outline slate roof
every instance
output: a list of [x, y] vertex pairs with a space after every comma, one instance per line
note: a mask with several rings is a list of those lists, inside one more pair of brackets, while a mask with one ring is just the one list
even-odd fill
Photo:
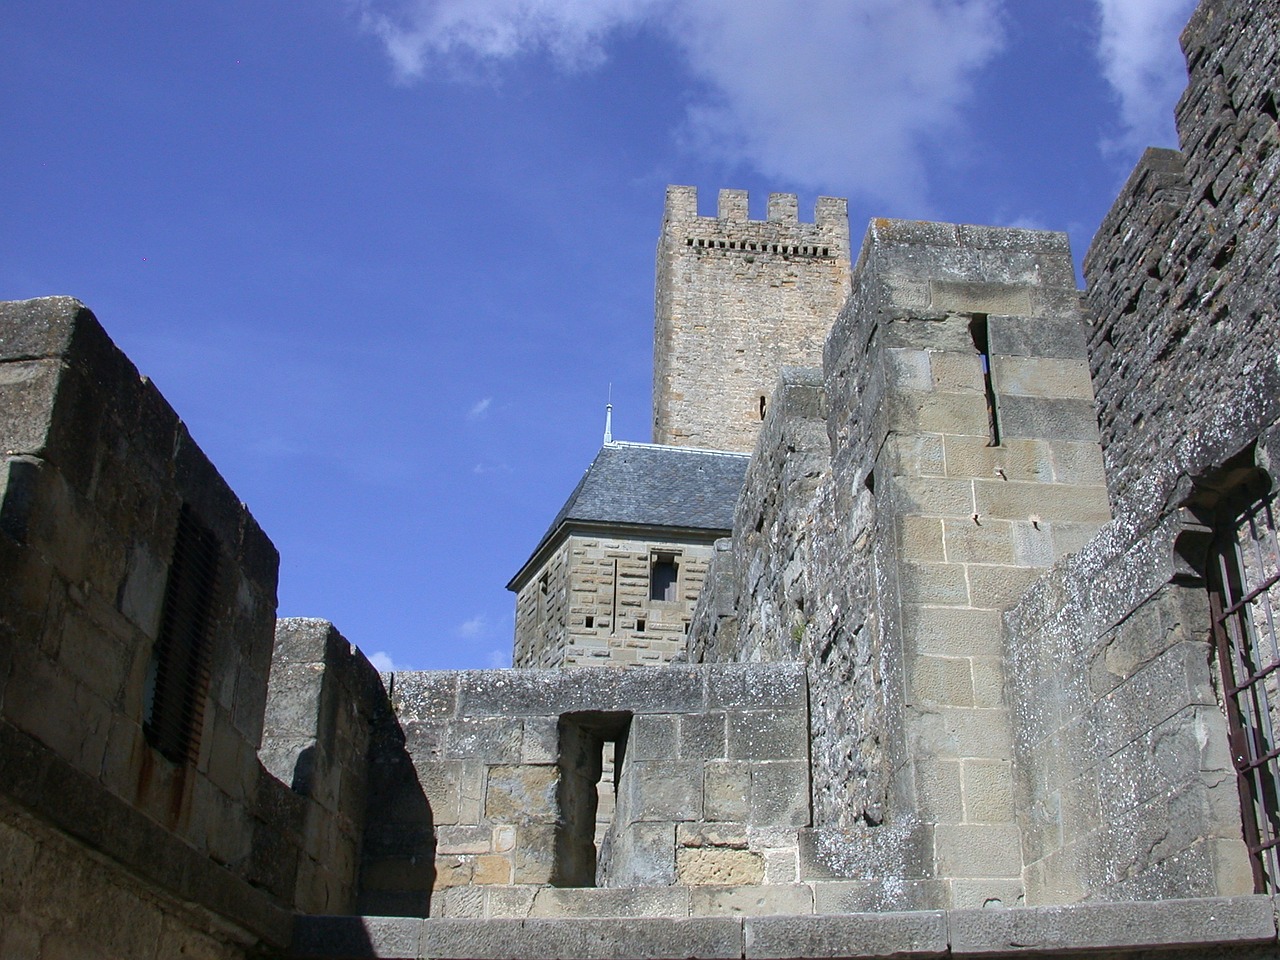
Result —
[[750, 455], [681, 447], [622, 442], [605, 443], [539, 543], [531, 558], [536, 556], [564, 525], [575, 523], [665, 527], [726, 532], [732, 529], [735, 505], [745, 477]]

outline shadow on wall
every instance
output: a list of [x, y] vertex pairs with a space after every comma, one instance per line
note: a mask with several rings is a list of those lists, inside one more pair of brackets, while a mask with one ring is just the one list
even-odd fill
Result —
[[[370, 734], [366, 818], [361, 860], [357, 912], [365, 916], [429, 917], [431, 896], [436, 877], [435, 860], [436, 846], [433, 814], [406, 746], [406, 736], [391, 707], [389, 697], [374, 713]], [[395, 682], [391, 674], [388, 686]]]

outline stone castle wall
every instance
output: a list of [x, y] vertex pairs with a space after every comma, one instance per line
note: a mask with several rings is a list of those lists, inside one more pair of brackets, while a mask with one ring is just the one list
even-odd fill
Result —
[[1150, 150], [1143, 157], [1096, 236], [1086, 260], [1091, 364], [1110, 486], [1117, 504], [1117, 519], [1093, 542], [1054, 569], [1007, 618], [1012, 703], [1018, 718], [1018, 791], [1029, 897], [1035, 902], [1169, 897], [1252, 890], [1253, 882], [1241, 837], [1237, 789], [1221, 702], [1222, 681], [1209, 653], [1210, 619], [1204, 564], [1215, 525], [1233, 519], [1215, 508], [1223, 486], [1263, 466], [1274, 484], [1280, 377], [1277, 365], [1277, 172], [1280, 167], [1275, 84], [1280, 68], [1280, 5], [1219, 0], [1202, 3], [1182, 36], [1191, 79], [1176, 112], [1182, 151]]
[[768, 397], [783, 365], [818, 365], [826, 332], [848, 293], [850, 251], [846, 201], [820, 197], [813, 224], [798, 221], [795, 195], [771, 194], [766, 221], [748, 220], [746, 191], [721, 190], [717, 217], [698, 217], [696, 188], [669, 186], [661, 236], [658, 244], [654, 344], [653, 443], [750, 452], [767, 410]]
[[[814, 891], [799, 881], [800, 832], [810, 824], [806, 693], [800, 668], [728, 665], [644, 670], [592, 669], [395, 673], [391, 696], [413, 764], [431, 806], [438, 841], [432, 915], [449, 918], [569, 916], [614, 913], [630, 916], [706, 916], [759, 911], [813, 912]], [[605, 743], [614, 743], [616, 808], [604, 842], [594, 850], [596, 793]]]
[[1280, 6], [1273, 2], [1203, 2], [1182, 34], [1191, 80], [1175, 111], [1182, 151], [1151, 150], [1144, 156], [1099, 230], [1085, 260], [1088, 309], [1093, 326], [1090, 355], [1111, 489], [1135, 511], [1161, 511], [1182, 476], [1199, 474], [1221, 464], [1257, 436], [1276, 418], [1280, 291], [1276, 237], [1280, 186], [1280, 134], [1277, 127]]
[[[169, 896], [199, 904], [221, 900], [221, 910], [244, 939], [279, 937], [295, 891], [280, 875], [273, 854], [281, 827], [269, 812], [271, 791], [257, 757], [271, 654], [278, 556], [273, 546], [201, 452], [171, 408], [113, 345], [88, 309], [68, 297], [4, 304], [0, 309], [0, 742], [3, 794], [37, 820], [50, 820], [73, 841], [44, 847], [67, 851], [66, 877], [91, 869], [87, 849], [104, 850]], [[160, 665], [155, 652], [183, 514], [193, 516], [213, 544], [212, 574], [204, 588], [209, 656], [190, 695], [204, 713], [181, 757], [162, 751], [147, 724]]]
[[[1020, 840], [1014, 816], [1011, 724], [1005, 701], [999, 616], [1054, 559], [1083, 543], [1109, 516], [1069, 250], [1059, 234], [876, 220], [870, 229], [854, 276], [853, 293], [826, 343], [824, 390], [782, 380], [779, 424], [767, 426], [738, 510], [732, 549], [737, 585], [735, 657], [798, 657], [809, 665], [812, 702], [815, 818], [825, 830], [814, 842], [834, 876], [896, 876], [896, 891], [916, 907], [1018, 902], [1022, 895]], [[810, 438], [824, 395], [830, 468]], [[848, 896], [868, 908], [888, 902], [868, 883]], [[780, 491], [794, 491], [795, 507], [779, 511]], [[698, 626], [728, 620], [699, 613]], [[706, 647], [724, 657], [723, 643]]]

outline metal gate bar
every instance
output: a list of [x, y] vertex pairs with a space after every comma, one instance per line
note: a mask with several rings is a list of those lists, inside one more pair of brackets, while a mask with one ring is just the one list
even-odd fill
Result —
[[1234, 526], [1221, 532], [1216, 540], [1210, 575], [1213, 634], [1223, 683], [1232, 757], [1238, 777], [1245, 841], [1252, 856], [1256, 891], [1275, 892], [1280, 884], [1280, 745], [1275, 732], [1280, 723], [1280, 642], [1277, 637], [1275, 604], [1280, 603], [1280, 550], [1274, 512], [1274, 495], [1245, 509]]

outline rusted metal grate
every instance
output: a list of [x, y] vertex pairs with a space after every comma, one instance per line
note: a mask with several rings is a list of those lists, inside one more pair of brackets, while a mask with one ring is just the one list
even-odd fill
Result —
[[173, 558], [166, 587], [160, 627], [152, 658], [149, 680], [150, 700], [144, 729], [149, 741], [163, 756], [176, 763], [197, 760], [209, 679], [219, 552], [217, 538], [197, 521], [185, 504], [180, 512]]
[[1235, 524], [1221, 529], [1216, 539], [1210, 570], [1211, 606], [1214, 639], [1223, 683], [1232, 757], [1237, 771], [1245, 841], [1252, 855], [1256, 891], [1275, 892], [1280, 886], [1280, 742], [1276, 735], [1280, 727], [1280, 648], [1277, 637], [1277, 616], [1280, 611], [1280, 545], [1277, 540], [1275, 494], [1246, 508]]

